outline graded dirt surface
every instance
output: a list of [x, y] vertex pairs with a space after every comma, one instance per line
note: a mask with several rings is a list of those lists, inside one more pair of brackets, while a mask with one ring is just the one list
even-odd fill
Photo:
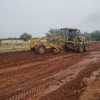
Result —
[[84, 93], [83, 91], [81, 95], [80, 98], [79, 96], [80, 100], [100, 100], [100, 77], [98, 78], [97, 79], [97, 80], [88, 86], [84, 89]]
[[[80, 53], [72, 52], [66, 52], [62, 51], [58, 54], [54, 55], [50, 53], [46, 53], [45, 55], [38, 55], [31, 51], [24, 51], [14, 52], [4, 53], [0, 53], [0, 100], [100, 100], [100, 75], [99, 69], [100, 71], [100, 42], [92, 42], [92, 46], [89, 52]], [[89, 99], [88, 95], [89, 96], [91, 97]]]

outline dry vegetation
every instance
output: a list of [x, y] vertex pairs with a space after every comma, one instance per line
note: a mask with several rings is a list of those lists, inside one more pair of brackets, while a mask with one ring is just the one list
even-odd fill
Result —
[[0, 47], [0, 52], [4, 52], [15, 51], [25, 50], [29, 50], [29, 41], [17, 40], [3, 40]]

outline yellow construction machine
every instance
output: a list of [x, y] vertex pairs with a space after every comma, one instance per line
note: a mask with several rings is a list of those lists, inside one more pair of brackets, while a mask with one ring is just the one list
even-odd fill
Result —
[[52, 36], [48, 38], [47, 37], [43, 37], [36, 39], [31, 39], [30, 42], [30, 46], [31, 50], [36, 52], [38, 54], [45, 54], [46, 53], [46, 49], [49, 48], [51, 49], [54, 54], [58, 53], [61, 49], [63, 49], [61, 45], [58, 44], [61, 42], [59, 42], [61, 38], [62, 37], [57, 36], [59, 37]]
[[59, 53], [59, 51], [63, 49], [67, 52], [70, 51], [74, 51], [79, 52], [79, 53], [88, 51], [89, 48], [88, 41], [85, 40], [87, 39], [83, 36], [80, 36], [79, 32], [80, 32], [78, 29], [74, 28], [64, 28], [60, 29], [60, 32], [58, 36], [43, 37], [36, 39], [31, 39], [30, 42], [30, 46], [31, 50], [36, 52], [38, 54], [44, 54], [46, 53], [46, 49], [48, 48], [52, 48], [51, 49], [54, 54]]
[[81, 52], [85, 52], [89, 50], [89, 44], [85, 37], [84, 36], [80, 36], [80, 30], [79, 30], [75, 28], [71, 29], [73, 28], [65, 28], [61, 29], [61, 34], [62, 32], [64, 39], [65, 37], [65, 41], [63, 47], [66, 52], [71, 51], [75, 51], [81, 53]]

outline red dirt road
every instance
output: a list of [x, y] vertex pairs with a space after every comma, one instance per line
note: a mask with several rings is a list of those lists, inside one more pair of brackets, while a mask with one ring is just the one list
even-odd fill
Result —
[[[67, 52], [61, 51], [59, 54], [55, 55], [48, 53], [45, 55], [37, 55], [33, 52], [29, 51], [25, 51], [6, 53], [1, 53], [0, 56], [0, 100], [82, 100], [81, 97], [80, 97], [84, 90], [84, 89], [87, 85], [83, 83], [83, 79], [86, 78], [90, 77], [92, 73], [100, 68], [100, 42], [93, 42], [93, 46], [91, 48], [89, 52], [79, 53], [71, 52]], [[100, 97], [98, 96], [99, 99], [96, 100], [100, 100]]]

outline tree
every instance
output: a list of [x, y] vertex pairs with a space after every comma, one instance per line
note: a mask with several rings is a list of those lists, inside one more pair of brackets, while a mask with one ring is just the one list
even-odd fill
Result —
[[87, 40], [100, 41], [100, 31], [94, 31], [90, 33], [86, 32], [85, 32], [82, 34], [81, 35], [85, 36]]
[[27, 33], [22, 33], [24, 34], [20, 35], [20, 39], [26, 41], [27, 41], [33, 37], [31, 35]]
[[91, 33], [92, 40], [96, 41], [100, 41], [100, 31], [95, 31]]
[[92, 40], [91, 33], [85, 32], [82, 34], [81, 35], [85, 36], [87, 40]]
[[48, 37], [52, 36], [56, 36], [59, 35], [60, 31], [59, 29], [50, 29], [45, 35]]
[[2, 43], [2, 39], [0, 39], [0, 47]]

